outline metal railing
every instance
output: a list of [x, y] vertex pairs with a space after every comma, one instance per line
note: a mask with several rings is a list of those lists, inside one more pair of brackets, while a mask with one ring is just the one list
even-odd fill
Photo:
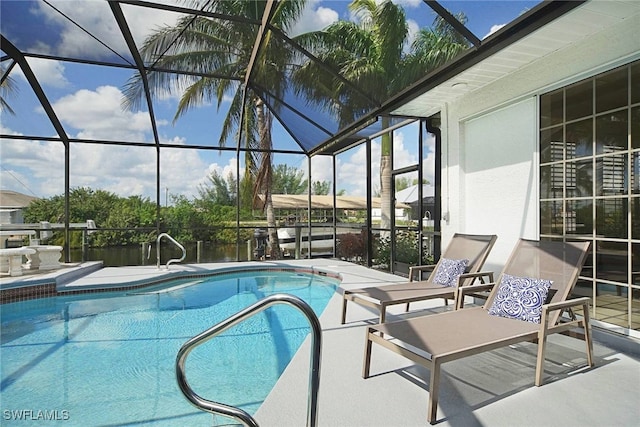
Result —
[[239, 408], [205, 399], [196, 394], [187, 382], [185, 374], [185, 366], [186, 358], [193, 349], [240, 322], [258, 313], [275, 304], [289, 304], [299, 309], [307, 318], [310, 324], [312, 333], [311, 348], [311, 361], [309, 377], [309, 385], [307, 415], [307, 427], [315, 427], [317, 422], [317, 408], [320, 373], [321, 345], [321, 327], [317, 317], [309, 305], [299, 298], [288, 294], [277, 294], [266, 297], [187, 341], [178, 352], [176, 360], [176, 373], [178, 385], [188, 401], [198, 408], [209, 413], [223, 415], [234, 419], [249, 427], [258, 427], [256, 420], [245, 411]]
[[161, 248], [160, 247], [161, 239], [164, 237], [168, 239], [182, 250], [182, 257], [179, 259], [171, 259], [167, 261], [166, 266], [167, 271], [170, 264], [183, 261], [186, 257], [186, 250], [182, 244], [181, 244], [168, 234], [166, 233], [161, 233], [157, 238], [157, 268], [160, 269], [160, 252]]

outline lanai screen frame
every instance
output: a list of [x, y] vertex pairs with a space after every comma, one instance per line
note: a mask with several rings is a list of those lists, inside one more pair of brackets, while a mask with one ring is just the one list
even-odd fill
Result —
[[[352, 123], [335, 131], [323, 141], [307, 149], [292, 135], [301, 147], [301, 151], [272, 150], [273, 153], [304, 154], [309, 158], [321, 154], [331, 155], [335, 159], [336, 154], [360, 144], [367, 144], [369, 160], [371, 139], [387, 130], [379, 127], [381, 116], [393, 117], [393, 127], [407, 119], [420, 119], [429, 131], [436, 134], [436, 189], [435, 198], [438, 206], [440, 199], [440, 146], [437, 114], [431, 118], [395, 116], [391, 113], [400, 106], [414, 99], [437, 85], [461, 72], [581, 4], [581, 1], [543, 3], [516, 19], [493, 37], [481, 41], [455, 19], [437, 1], [423, 0], [448, 22], [472, 44], [472, 48], [449, 63], [433, 71], [417, 82], [388, 100], [375, 101], [370, 111]], [[109, 6], [128, 46], [134, 63], [129, 65], [94, 61], [84, 58], [70, 58], [41, 54], [32, 54], [21, 50], [1, 33], [0, 38], [4, 54], [0, 62], [11, 61], [1, 80], [6, 78], [15, 65], [19, 65], [57, 133], [59, 138], [48, 138], [25, 135], [0, 135], [5, 140], [61, 141], [65, 149], [65, 248], [70, 248], [69, 217], [69, 187], [70, 183], [69, 168], [70, 146], [74, 143], [104, 144], [137, 146], [148, 145], [129, 141], [112, 141], [82, 140], [69, 137], [52, 107], [37, 78], [27, 62], [27, 58], [49, 59], [105, 66], [123, 67], [139, 71], [144, 80], [147, 71], [151, 70], [141, 58], [121, 6], [126, 5], [176, 11], [220, 19], [231, 19], [258, 26], [253, 55], [243, 82], [244, 90], [259, 90], [259, 86], [252, 87], [253, 62], [258, 51], [262, 48], [267, 30], [293, 43], [284, 33], [271, 24], [270, 19], [276, 0], [268, 0], [262, 21], [258, 23], [241, 17], [222, 16], [199, 10], [137, 0], [109, 0]], [[239, 134], [237, 147], [184, 146], [160, 143], [149, 90], [145, 82], [145, 93], [153, 130], [156, 153], [156, 181], [157, 232], [160, 233], [160, 150], [164, 147], [170, 148], [216, 150], [235, 150], [238, 156], [247, 149], [241, 147]], [[370, 199], [372, 173], [369, 167], [367, 174], [368, 199]], [[437, 236], [439, 229], [440, 209], [436, 206], [435, 222]], [[368, 247], [367, 264], [371, 264], [371, 247]], [[71, 254], [66, 250], [67, 263]], [[367, 231], [371, 235], [371, 220]], [[239, 234], [239, 217], [236, 224]], [[368, 216], [370, 220], [371, 210], [369, 206]], [[421, 172], [422, 155], [419, 159]]]

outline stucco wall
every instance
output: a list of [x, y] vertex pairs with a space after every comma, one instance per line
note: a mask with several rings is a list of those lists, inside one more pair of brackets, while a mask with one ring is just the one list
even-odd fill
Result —
[[465, 191], [460, 208], [466, 229], [499, 236], [491, 257], [501, 261], [507, 258], [518, 237], [537, 238], [538, 234], [537, 183], [535, 118], [536, 106], [536, 98], [530, 99], [491, 113], [477, 119], [462, 123], [464, 135], [473, 135], [464, 140], [462, 167]]
[[443, 216], [442, 228], [444, 244], [454, 232], [498, 234], [498, 240], [487, 262], [486, 267], [499, 271], [518, 238], [538, 238], [538, 175], [537, 96], [546, 92], [640, 58], [640, 43], [639, 39], [640, 17], [631, 17], [614, 29], [604, 31], [569, 48], [540, 59], [535, 63], [480, 90], [473, 92], [442, 108], [443, 162]]

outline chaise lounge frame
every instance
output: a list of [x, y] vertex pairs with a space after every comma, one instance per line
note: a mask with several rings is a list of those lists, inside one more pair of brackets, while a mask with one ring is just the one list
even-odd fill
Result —
[[[444, 298], [447, 305], [449, 299], [453, 299], [455, 305], [459, 287], [469, 285], [476, 279], [482, 282], [487, 278], [489, 282], [493, 281], [493, 272], [479, 273], [497, 238], [497, 235], [478, 235], [455, 233], [437, 264], [410, 267], [409, 282], [391, 284], [380, 286], [349, 290], [344, 290], [341, 320], [341, 324], [346, 323], [347, 300], [379, 310], [379, 323], [385, 323], [387, 307], [400, 304], [406, 304], [406, 311], [409, 311], [409, 303], [437, 298]], [[470, 263], [465, 273], [459, 277], [457, 286], [450, 287], [437, 284], [433, 282], [435, 272], [444, 258], [455, 259], [469, 259]], [[414, 281], [414, 277], [423, 272], [430, 272], [427, 280]]]
[[[591, 328], [589, 314], [589, 297], [567, 300], [576, 282], [589, 248], [590, 242], [572, 242], [532, 241], [521, 239], [512, 253], [497, 283], [504, 273], [515, 275], [551, 279], [553, 283], [550, 293], [551, 302], [542, 306], [541, 324], [490, 315], [488, 311], [499, 287], [493, 284], [475, 285], [460, 289], [459, 310], [437, 314], [421, 316], [416, 318], [367, 327], [362, 377], [367, 379], [370, 375], [372, 343], [376, 343], [428, 368], [430, 372], [427, 417], [432, 425], [436, 420], [441, 364], [513, 344], [527, 341], [538, 342], [535, 385], [540, 386], [543, 382], [546, 342], [549, 334], [574, 332], [577, 327], [583, 330], [582, 335], [570, 333], [585, 340], [588, 367], [593, 365]], [[492, 287], [489, 298], [482, 307], [463, 308], [464, 295]], [[564, 310], [573, 310], [581, 307], [583, 317], [567, 319], [561, 316]]]

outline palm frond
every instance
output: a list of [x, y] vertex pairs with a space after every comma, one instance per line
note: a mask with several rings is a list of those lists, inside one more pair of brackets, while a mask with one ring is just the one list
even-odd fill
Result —
[[0, 71], [3, 77], [2, 83], [0, 86], [0, 111], [6, 112], [10, 114], [15, 115], [14, 111], [8, 103], [7, 98], [16, 95], [18, 92], [18, 87], [16, 81], [9, 75], [4, 74], [10, 72], [1, 67]]
[[395, 75], [401, 64], [402, 52], [408, 36], [408, 28], [404, 11], [401, 7], [387, 0], [377, 8], [374, 15], [374, 20], [376, 24], [374, 28], [375, 42], [378, 49], [378, 56], [380, 65], [389, 75]]

